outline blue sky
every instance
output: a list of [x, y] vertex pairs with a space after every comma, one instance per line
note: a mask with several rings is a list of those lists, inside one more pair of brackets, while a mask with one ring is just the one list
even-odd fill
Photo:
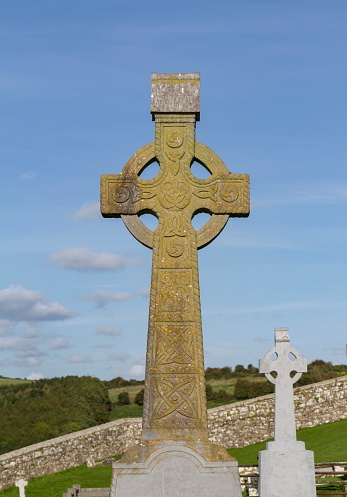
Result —
[[0, 10], [1, 193], [0, 298], [0, 375], [29, 378], [91, 374], [107, 380], [115, 376], [143, 378], [152, 254], [130, 235], [120, 219], [103, 219], [99, 213], [99, 180], [102, 173], [120, 173], [127, 160], [141, 147], [155, 139], [150, 112], [151, 72], [201, 72], [201, 121], [197, 124], [196, 139], [216, 151], [232, 173], [249, 173], [251, 178], [251, 213], [248, 219], [230, 219], [224, 231], [212, 244], [199, 252], [200, 279], [206, 367], [255, 363], [273, 346], [273, 328], [289, 326], [292, 346], [310, 361], [318, 358], [346, 364], [347, 320], [347, 228], [346, 125], [347, 103], [347, 4], [345, 0], [180, 1], [101, 0], [1, 1]]

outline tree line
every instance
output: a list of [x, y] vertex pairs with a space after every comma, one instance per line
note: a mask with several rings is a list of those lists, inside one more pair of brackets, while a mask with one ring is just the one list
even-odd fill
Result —
[[44, 379], [26, 383], [0, 387], [0, 417], [1, 421], [0, 438], [0, 450], [1, 454], [29, 445], [104, 423], [108, 422], [110, 418], [111, 403], [109, 397], [107, 388], [100, 379], [88, 376], [79, 377], [75, 376], [68, 376], [63, 378]]

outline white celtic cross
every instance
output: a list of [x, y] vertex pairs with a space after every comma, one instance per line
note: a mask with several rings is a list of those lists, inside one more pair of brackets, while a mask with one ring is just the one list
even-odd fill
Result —
[[[275, 347], [268, 352], [263, 359], [259, 360], [259, 371], [265, 375], [269, 381], [275, 385], [275, 433], [274, 438], [275, 442], [289, 443], [296, 442], [296, 433], [293, 392], [293, 384], [300, 378], [302, 373], [307, 371], [307, 360], [303, 358], [294, 348], [290, 347], [289, 328], [275, 328]], [[271, 356], [275, 353], [277, 357], [272, 361]], [[272, 371], [276, 373], [276, 378], [271, 375]], [[291, 354], [296, 359], [290, 359]], [[295, 373], [292, 378], [291, 373]]]

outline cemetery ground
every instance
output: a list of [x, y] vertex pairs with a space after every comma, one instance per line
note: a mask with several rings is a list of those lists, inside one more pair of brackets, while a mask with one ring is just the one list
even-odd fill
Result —
[[[110, 465], [106, 466], [96, 466], [90, 469], [85, 465], [65, 470], [61, 472], [37, 478], [30, 479], [26, 491], [27, 497], [44, 497], [49, 494], [52, 497], [58, 497], [76, 482], [80, 483], [84, 487], [107, 487], [110, 485], [112, 469]], [[347, 420], [341, 420], [336, 422], [300, 430], [297, 433], [298, 440], [304, 441], [308, 450], [313, 450], [315, 454], [315, 462], [338, 462], [347, 460]], [[257, 460], [258, 452], [265, 449], [266, 441], [239, 449], [229, 449], [228, 452], [237, 459], [240, 465], [257, 465]], [[336, 485], [329, 484], [324, 487], [319, 487], [319, 492], [338, 492], [343, 481], [347, 481], [347, 476], [343, 477], [335, 477]], [[18, 487], [12, 487], [0, 492], [0, 497], [18, 497]], [[120, 455], [115, 458], [120, 459]], [[330, 482], [333, 478], [328, 479]]]

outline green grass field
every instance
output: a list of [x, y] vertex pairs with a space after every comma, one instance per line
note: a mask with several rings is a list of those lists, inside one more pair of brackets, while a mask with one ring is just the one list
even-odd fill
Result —
[[[85, 464], [78, 467], [69, 469], [59, 473], [31, 479], [26, 489], [26, 493], [27, 497], [62, 497], [63, 493], [74, 484], [80, 483], [83, 487], [106, 487], [110, 485], [111, 477], [111, 466], [97, 466], [93, 468], [87, 468]], [[298, 440], [304, 441], [308, 450], [314, 450], [315, 454], [315, 462], [338, 462], [347, 461], [347, 420], [342, 420], [337, 422], [304, 429], [298, 431], [297, 436]], [[257, 465], [257, 460], [258, 452], [265, 449], [266, 442], [262, 442], [257, 444], [239, 449], [229, 449], [228, 452], [238, 460], [239, 464]], [[0, 497], [18, 497], [19, 493], [17, 487], [12, 487], [4, 491], [0, 492]], [[336, 487], [331, 486], [320, 490], [329, 491], [336, 491]]]
[[142, 385], [134, 385], [132, 386], [128, 386], [112, 389], [109, 390], [109, 396], [112, 403], [116, 403], [118, 401], [118, 397], [119, 393], [123, 392], [127, 392], [129, 393], [130, 403], [134, 403], [135, 402], [135, 398], [138, 392], [142, 390], [145, 387]]
[[24, 383], [28, 382], [28, 380], [16, 378], [8, 378], [0, 377], [0, 386], [4, 386], [17, 384]]
[[[297, 439], [305, 442], [305, 446], [307, 450], [313, 450], [315, 454], [315, 462], [332, 462], [347, 461], [347, 420], [341, 420], [334, 423], [330, 423], [310, 428], [301, 429], [297, 431]], [[261, 442], [253, 445], [238, 449], [228, 449], [229, 453], [238, 460], [239, 464], [244, 465], [258, 465], [257, 460], [258, 452], [266, 449], [266, 442]]]
[[[93, 468], [88, 468], [84, 465], [73, 468], [57, 473], [37, 478], [31, 478], [26, 489], [26, 497], [62, 497], [63, 493], [74, 484], [78, 483], [85, 487], [105, 487], [110, 486], [112, 469], [112, 466], [97, 466]], [[4, 491], [0, 492], [0, 497], [18, 497], [20, 490], [16, 487], [12, 487]]]

